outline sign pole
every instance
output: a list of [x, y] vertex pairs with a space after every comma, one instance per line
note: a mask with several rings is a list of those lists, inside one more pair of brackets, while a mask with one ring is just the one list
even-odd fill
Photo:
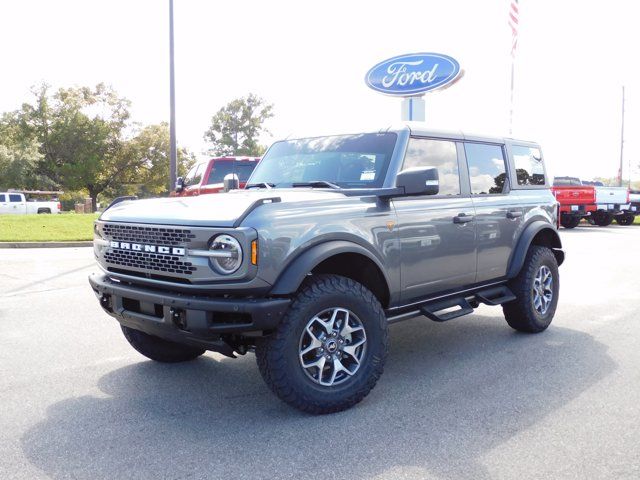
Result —
[[512, 56], [511, 66], [511, 70], [510, 93], [510, 101], [509, 124], [509, 135], [511, 136], [513, 133], [513, 113], [514, 91], [514, 60]]
[[423, 96], [415, 96], [413, 97], [403, 97], [401, 104], [401, 121], [416, 121], [425, 122], [425, 101]]

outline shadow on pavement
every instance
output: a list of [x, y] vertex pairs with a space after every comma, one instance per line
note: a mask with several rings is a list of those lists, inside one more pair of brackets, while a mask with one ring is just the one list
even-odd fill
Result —
[[517, 334], [495, 317], [473, 316], [448, 324], [436, 324], [420, 318], [392, 327], [392, 343], [386, 370], [376, 389], [359, 405], [349, 411], [327, 416], [311, 416], [292, 410], [273, 396], [259, 377], [253, 356], [219, 361], [208, 355], [186, 365], [163, 365], [144, 360], [105, 374], [97, 384], [104, 396], [70, 398], [50, 406], [44, 419], [22, 437], [22, 446], [29, 461], [53, 478], [342, 478], [393, 478], [398, 471], [411, 472], [418, 478], [490, 478], [482, 462], [483, 455], [537, 423], [616, 369], [604, 346], [585, 333], [557, 327], [539, 335]]

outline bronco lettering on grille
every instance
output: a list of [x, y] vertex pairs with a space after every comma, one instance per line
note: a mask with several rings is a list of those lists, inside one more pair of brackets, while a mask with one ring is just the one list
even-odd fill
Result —
[[126, 242], [111, 241], [109, 247], [123, 250], [127, 250], [148, 253], [155, 253], [172, 255], [183, 256], [185, 255], [185, 248], [141, 244]]

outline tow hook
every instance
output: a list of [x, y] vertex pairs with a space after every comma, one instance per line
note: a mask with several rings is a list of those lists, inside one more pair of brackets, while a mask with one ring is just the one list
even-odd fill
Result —
[[111, 295], [107, 294], [102, 294], [100, 297], [100, 305], [106, 310], [110, 312], [112, 311], [112, 300]]
[[187, 330], [186, 312], [184, 310], [171, 307], [170, 312], [171, 319], [175, 326], [182, 330]]

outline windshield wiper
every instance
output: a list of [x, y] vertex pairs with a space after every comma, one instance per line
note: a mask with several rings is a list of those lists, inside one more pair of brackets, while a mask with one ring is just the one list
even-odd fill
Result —
[[321, 180], [305, 182], [297, 182], [292, 184], [292, 188], [301, 187], [324, 188], [341, 189], [341, 187], [337, 185], [327, 181]]
[[263, 188], [270, 189], [275, 187], [275, 184], [266, 182], [256, 182], [258, 183], [253, 183], [245, 185], [245, 189], [256, 188]]

